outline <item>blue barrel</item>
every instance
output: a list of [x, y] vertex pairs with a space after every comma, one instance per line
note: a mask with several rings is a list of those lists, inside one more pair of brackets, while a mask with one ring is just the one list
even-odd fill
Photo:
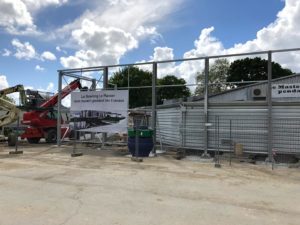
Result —
[[128, 147], [129, 151], [132, 155], [132, 156], [136, 157], [149, 157], [149, 155], [151, 151], [152, 150], [154, 145], [153, 144], [153, 139], [152, 137], [146, 138], [141, 138], [141, 136], [138, 140], [139, 142], [138, 147], [139, 145], [138, 154], [137, 156], [135, 154], [135, 137], [128, 137]]

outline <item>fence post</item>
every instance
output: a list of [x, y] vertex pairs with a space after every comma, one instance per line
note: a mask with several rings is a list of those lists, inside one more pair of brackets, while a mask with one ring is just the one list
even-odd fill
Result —
[[230, 154], [229, 158], [230, 156], [229, 164], [231, 167], [232, 157], [232, 121], [230, 118]]
[[205, 84], [204, 91], [204, 128], [204, 152], [202, 155], [203, 158], [210, 158], [210, 156], [208, 153], [208, 87], [209, 69], [209, 57], [205, 58], [205, 77], [204, 86]]
[[182, 104], [180, 107], [180, 114], [179, 127], [180, 139], [181, 147], [184, 148], [185, 146], [186, 127], [186, 106], [185, 108]]
[[61, 144], [61, 103], [62, 95], [61, 97], [62, 87], [62, 82], [63, 72], [60, 71], [58, 75], [58, 94], [57, 111], [58, 109], [57, 114], [57, 146], [60, 146]]
[[273, 145], [273, 133], [272, 108], [272, 51], [269, 51], [268, 54], [268, 76], [267, 95], [268, 113], [268, 159], [266, 159], [270, 162], [271, 162], [273, 157], [272, 153]]
[[153, 140], [154, 146], [152, 152], [155, 156], [156, 152], [156, 108], [157, 102], [156, 91], [157, 73], [157, 63], [155, 62], [153, 62], [153, 67], [152, 84], [152, 122], [153, 136]]
[[[96, 88], [97, 84], [96, 79], [93, 79], [92, 82], [91, 91], [96, 91]], [[95, 137], [95, 133], [92, 132], [91, 135], [91, 140], [94, 141], [96, 136]]]
[[[108, 87], [108, 67], [104, 67], [103, 72], [103, 90], [106, 90]], [[102, 133], [102, 146], [104, 146], [106, 141], [107, 141], [107, 133]]]

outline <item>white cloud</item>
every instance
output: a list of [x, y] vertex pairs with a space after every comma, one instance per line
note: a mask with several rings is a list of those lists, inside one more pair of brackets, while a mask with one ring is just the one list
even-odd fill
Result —
[[46, 51], [42, 53], [41, 56], [41, 60], [46, 60], [55, 61], [56, 60], [56, 56], [52, 53], [48, 51]]
[[54, 90], [54, 83], [50, 82], [47, 87], [46, 90], [48, 92], [53, 92]]
[[150, 37], [151, 42], [152, 44], [156, 44], [158, 40], [163, 39], [162, 35], [158, 32], [156, 27], [152, 26], [149, 27], [141, 26], [139, 27], [138, 27], [136, 31], [136, 35], [138, 38], [139, 39], [144, 39], [148, 37]]
[[60, 47], [61, 46], [56, 46], [56, 51], [61, 52], [62, 51]]
[[[157, 0], [150, 1], [144, 0], [137, 0], [133, 1], [127, 0], [109, 0], [100, 2], [94, 9], [84, 12], [79, 18], [72, 22], [55, 31], [55, 37], [60, 38], [71, 39], [71, 44], [78, 50], [75, 54], [68, 57], [63, 57], [59, 60], [64, 67], [69, 67], [86, 65], [91, 66], [109, 64], [118, 64], [122, 56], [133, 49], [137, 48], [140, 41], [149, 38], [152, 43], [156, 43], [162, 37], [157, 30], [157, 23], [160, 22], [181, 5], [184, 0], [167, 0], [163, 1]], [[71, 32], [71, 38], [67, 37]]]
[[[86, 62], [87, 56], [91, 56], [94, 55], [92, 52], [86, 52], [82, 50], [83, 51], [80, 51], [76, 52], [75, 56], [63, 57], [60, 58], [60, 61], [63, 67], [68, 68], [78, 68], [87, 67], [88, 65], [87, 60]], [[85, 54], [86, 56], [84, 56]], [[82, 55], [82, 59], [81, 57]]]
[[154, 0], [150, 1], [146, 0], [108, 0], [106, 1], [97, 1], [97, 5], [92, 9], [86, 11], [77, 19], [71, 23], [64, 26], [56, 32], [58, 36], [70, 33], [70, 31], [74, 30], [79, 28], [84, 20], [90, 20], [94, 22], [98, 25], [102, 27], [113, 27], [121, 29], [132, 34], [136, 33], [138, 29], [141, 29], [141, 26], [145, 27], [153, 27], [156, 23], [161, 21], [174, 11], [179, 8], [184, 1], [182, 0]]
[[12, 52], [11, 51], [7, 49], [3, 49], [2, 56], [6, 57], [10, 56]]
[[174, 59], [174, 55], [173, 50], [172, 48], [164, 47], [157, 47], [155, 48], [154, 49], [154, 55], [150, 57], [152, 59], [150, 60], [157, 61], [170, 60]]
[[1, 13], [0, 22], [0, 27], [2, 27], [8, 32], [13, 34], [31, 32], [35, 31], [36, 28], [33, 22], [33, 19], [27, 8], [27, 7], [22, 0], [1, 0], [0, 3], [0, 15]]
[[61, 52], [65, 54], [67, 54], [67, 51], [63, 49], [59, 46], [56, 46], [56, 50], [57, 52]]
[[[52, 52], [48, 51], [44, 51], [40, 56], [39, 54], [35, 49], [33, 45], [32, 45], [28, 42], [22, 42], [17, 39], [13, 39], [11, 42], [11, 43], [15, 50], [14, 56], [18, 59], [30, 60], [34, 59], [43, 61], [47, 60], [51, 61], [55, 61], [56, 59], [56, 57]], [[7, 54], [10, 52], [4, 52]]]
[[74, 56], [65, 57], [61, 57], [60, 61], [63, 66], [68, 68], [75, 67], [80, 67], [101, 65], [110, 64], [117, 64], [122, 56], [128, 51], [132, 49], [137, 48], [137, 41], [131, 34], [124, 31], [118, 28], [110, 27], [101, 27], [87, 19], [83, 21], [80, 29], [77, 29], [72, 32], [72, 39], [83, 49], [76, 52]]
[[39, 66], [41, 65], [36, 65], [35, 70], [40, 71], [44, 71], [45, 69], [46, 68]]
[[39, 10], [46, 7], [51, 6], [59, 6], [68, 2], [68, 0], [0, 0], [0, 15], [1, 13], [0, 22], [0, 27], [3, 27], [8, 33], [18, 35], [36, 35], [42, 33], [37, 30], [36, 24], [35, 26], [34, 22], [34, 14]]
[[[173, 48], [163, 47], [156, 47], [155, 49], [154, 47], [154, 52], [153, 56], [150, 57], [150, 61], [156, 61], [173, 60], [174, 58]], [[174, 68], [175, 70], [175, 63], [171, 62], [173, 63], [168, 63], [158, 64], [158, 77], [162, 77], [166, 75], [170, 75], [175, 73]]]
[[199, 37], [194, 43], [195, 48], [189, 51], [184, 54], [184, 58], [188, 58], [204, 56], [211, 55], [217, 55], [223, 53], [224, 53], [224, 48], [221, 42], [217, 38], [212, 36], [211, 34], [214, 30], [214, 27], [209, 27], [211, 28], [206, 28], [202, 30]]
[[7, 77], [4, 75], [0, 75], [0, 90], [4, 89], [8, 87], [9, 87], [8, 80], [7, 82]]
[[34, 47], [28, 42], [24, 42], [24, 43], [21, 42], [17, 39], [13, 39], [12, 42], [11, 42], [16, 51], [17, 52], [13, 55], [17, 58], [20, 59], [30, 60], [31, 59], [37, 58], [37, 54]]
[[[256, 38], [245, 43], [236, 44], [233, 48], [229, 49], [228, 48], [228, 52], [245, 52], [259, 50], [279, 49], [288, 48], [292, 48], [299, 47], [300, 39], [300, 1], [292, 0], [285, 0], [285, 7], [277, 15], [277, 19], [272, 23], [266, 27], [258, 31]], [[280, 63], [284, 66], [288, 67], [295, 71], [300, 71], [300, 66], [299, 62], [300, 58], [300, 53], [290, 53], [288, 54], [274, 54], [274, 59]]]
[[67, 3], [69, 1], [67, 0], [22, 0], [27, 7], [30, 11], [35, 11], [40, 9], [43, 8], [50, 6], [60, 6]]
[[[194, 43], [194, 48], [184, 53], [183, 58], [188, 58], [218, 55], [238, 53], [243, 53], [255, 51], [262, 51], [275, 49], [294, 48], [299, 47], [300, 39], [300, 1], [290, 0], [286, 0], [285, 7], [279, 12], [275, 21], [266, 27], [258, 31], [255, 39], [243, 43], [239, 43], [230, 48], [224, 48], [222, 41], [213, 36], [214, 27], [206, 28], [202, 30], [198, 39]], [[170, 73], [185, 79], [189, 83], [195, 83], [195, 79], [196, 73], [204, 69], [204, 60], [199, 61], [187, 61], [174, 66], [166, 67], [161, 69], [164, 74]], [[278, 53], [273, 55], [273, 60], [279, 63], [284, 67], [290, 68], [295, 72], [300, 72], [300, 52], [295, 52], [291, 53]], [[150, 57], [150, 60], [160, 60], [165, 57], [172, 58], [171, 49], [165, 48], [154, 48], [154, 55]], [[231, 61], [237, 58], [229, 58]]]

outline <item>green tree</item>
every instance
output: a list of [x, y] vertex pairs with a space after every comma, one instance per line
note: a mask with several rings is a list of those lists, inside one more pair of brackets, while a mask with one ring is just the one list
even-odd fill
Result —
[[[158, 96], [158, 104], [162, 104], [164, 99], [169, 99], [180, 98], [189, 97], [191, 94], [189, 88], [185, 86], [177, 86], [173, 87], [163, 87], [159, 88], [157, 92]], [[176, 76], [172, 75], [168, 75], [160, 79], [158, 79], [158, 85], [185, 85], [186, 83], [186, 81], [185, 80], [181, 78], [177, 78]]]
[[[137, 67], [127, 67], [114, 73], [112, 77], [109, 79], [109, 83], [114, 84], [118, 86], [118, 88], [123, 87], [128, 87], [128, 74], [129, 76], [129, 83], [130, 87], [149, 86], [153, 85], [152, 84], [152, 73], [142, 70]], [[132, 108], [143, 106], [148, 106], [152, 104], [152, 92], [151, 88], [138, 88], [134, 89], [130, 89], [129, 92], [129, 107]]]
[[[113, 74], [109, 81], [110, 85], [115, 84], [119, 88], [124, 87], [124, 88], [128, 87], [128, 74], [129, 76], [129, 83], [130, 87], [152, 86], [152, 73], [147, 71], [142, 70], [137, 67], [127, 67]], [[129, 107], [132, 108], [144, 106], [150, 106], [152, 103], [152, 88], [134, 88], [129, 90]], [[185, 86], [179, 86], [177, 87], [163, 87], [157, 89], [157, 103], [160, 104], [163, 102], [163, 99], [170, 99], [177, 98], [186, 97], [190, 96], [190, 90]], [[172, 75], [169, 75], [157, 80], [157, 85], [186, 85], [185, 80], [176, 77]]]
[[[213, 84], [214, 85], [209, 85], [209, 92], [210, 94], [214, 94], [219, 93], [226, 90], [227, 88], [226, 84], [224, 84], [226, 81], [230, 64], [228, 60], [226, 59], [217, 59], [212, 65], [209, 69], [209, 76], [208, 80], [209, 84]], [[198, 85], [196, 88], [195, 93], [197, 95], [203, 95], [204, 93], [205, 72], [204, 69], [201, 73], [199, 72], [196, 77], [196, 81]]]
[[[256, 58], [247, 58], [239, 60], [237, 60], [231, 63], [228, 73], [227, 82], [253, 81], [267, 80], [269, 78], [267, 77], [268, 71], [268, 61], [259, 57], [254, 57]], [[272, 63], [272, 79], [273, 79], [286, 76], [293, 74], [293, 72], [289, 69], [282, 68], [280, 64], [273, 62]], [[250, 83], [247, 83], [243, 84], [236, 84], [236, 86], [241, 86], [249, 84]]]

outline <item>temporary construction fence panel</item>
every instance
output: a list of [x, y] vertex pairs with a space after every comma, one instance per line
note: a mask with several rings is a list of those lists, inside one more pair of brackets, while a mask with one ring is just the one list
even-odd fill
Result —
[[[215, 150], [218, 148], [223, 151], [233, 150], [237, 144], [242, 147], [244, 152], [253, 153], [260, 153], [267, 154], [268, 140], [268, 122], [268, 108], [266, 102], [234, 102], [232, 103], [213, 103], [209, 105], [208, 114], [208, 150]], [[163, 144], [183, 148], [203, 150], [205, 145], [204, 133], [205, 119], [203, 103], [200, 102], [187, 103], [159, 106], [157, 110], [157, 130], [157, 140]], [[300, 103], [274, 103], [272, 116], [273, 126], [272, 135], [273, 133], [273, 147], [274, 151], [284, 153], [300, 153]]]
[[197, 107], [189, 107], [182, 113], [183, 117], [184, 117], [182, 126], [181, 127], [181, 131], [184, 145], [182, 146], [189, 148], [204, 148], [204, 139], [201, 137], [204, 137], [204, 125], [205, 121], [203, 108]]
[[273, 150], [276, 152], [292, 153], [293, 154], [297, 153], [298, 155], [300, 152], [300, 104], [296, 105], [288, 104], [274, 106], [273, 109]]
[[177, 108], [168, 108], [157, 111], [157, 122], [156, 120], [157, 133], [156, 131], [157, 140], [161, 141], [165, 144], [177, 146], [181, 146], [180, 127], [180, 122], [181, 118], [180, 107], [175, 107]]
[[[248, 152], [252, 152], [263, 153], [267, 151], [267, 137], [268, 133], [267, 126], [267, 110], [265, 106], [258, 106], [260, 105], [253, 106], [246, 104], [239, 104], [230, 106], [222, 105], [218, 105], [212, 106], [208, 112], [209, 116], [209, 122], [215, 125], [218, 119], [219, 121], [219, 129], [215, 126], [209, 130], [209, 149], [216, 149], [218, 144], [221, 150], [230, 150], [229, 148], [239, 144], [243, 146], [243, 151]], [[226, 142], [225, 140], [230, 140], [230, 129], [231, 131], [231, 135], [232, 145], [222, 144]], [[216, 129], [220, 130], [219, 131], [219, 140], [216, 140]], [[230, 127], [230, 120], [231, 122], [231, 130]]]

